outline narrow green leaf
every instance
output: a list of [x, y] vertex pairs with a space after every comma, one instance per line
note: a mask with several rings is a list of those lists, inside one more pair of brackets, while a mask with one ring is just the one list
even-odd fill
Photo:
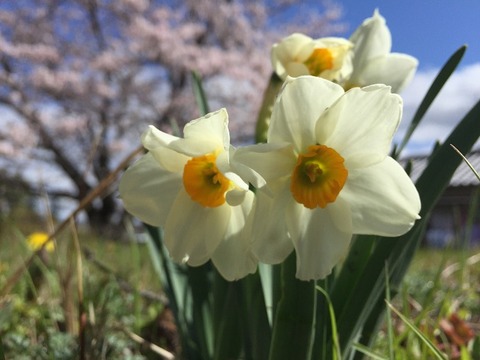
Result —
[[[312, 351], [312, 359], [325, 360], [330, 360], [334, 355], [335, 347], [333, 343], [333, 333], [331, 324], [332, 320], [330, 316], [330, 310], [329, 308], [332, 304], [330, 298], [328, 300], [321, 292], [317, 291], [317, 297], [315, 325], [315, 336]], [[330, 293], [332, 281], [335, 277], [335, 271], [333, 271], [327, 278], [317, 281], [317, 287], [320, 287], [328, 293]], [[335, 329], [336, 327], [336, 319], [335, 321]]]
[[442, 68], [433, 82], [424, 98], [418, 108], [400, 144], [396, 147], [395, 156], [393, 157], [398, 157], [404, 148], [423, 117], [446, 82], [455, 70], [463, 57], [466, 50], [467, 46], [463, 45], [449, 58]]
[[187, 297], [188, 286], [184, 275], [181, 274], [181, 270], [178, 266], [173, 264], [166, 253], [162, 240], [161, 230], [148, 224], [144, 224], [150, 236], [147, 240], [147, 244], [154, 269], [161, 280], [163, 288], [169, 300], [169, 306], [172, 311], [177, 322], [178, 329], [184, 355], [190, 359], [199, 359], [199, 352], [194, 341], [191, 339], [191, 329], [192, 319], [186, 310], [188, 307]]
[[390, 360], [395, 358], [388, 358], [381, 355], [375, 353], [370, 349], [364, 345], [359, 343], [353, 343], [352, 348], [353, 346], [353, 349], [359, 352], [368, 357], [368, 359], [377, 360]]
[[464, 161], [469, 167], [480, 182], [480, 176], [476, 170], [466, 157], [452, 144], [449, 145], [461, 156]]
[[399, 316], [402, 321], [410, 328], [427, 347], [435, 357], [437, 359], [442, 360], [446, 360], [446, 356], [417, 328], [414, 324], [399, 311], [390, 303], [387, 300], [387, 306]]
[[282, 293], [275, 317], [269, 360], [284, 359], [290, 359], [305, 360], [310, 359], [314, 333], [314, 326], [316, 298], [315, 281], [301, 281], [295, 278], [296, 268], [296, 260], [295, 255], [293, 252], [284, 262], [281, 266], [282, 270]]
[[214, 320], [215, 342], [214, 360], [233, 359], [238, 359], [242, 350], [244, 341], [241, 325], [241, 310], [242, 306], [241, 301], [242, 296], [240, 282], [227, 282], [217, 273], [215, 277], [213, 299], [214, 297]]
[[241, 288], [241, 294], [240, 299], [242, 300], [241, 323], [244, 330], [243, 336], [245, 340], [245, 355], [246, 359], [268, 359], [272, 333], [271, 326], [268, 317], [267, 307], [265, 299], [259, 272], [257, 272], [244, 278], [237, 282]]
[[[390, 308], [387, 308], [387, 324], [388, 342], [388, 346], [390, 359], [394, 359], [394, 346], [393, 325], [391, 313], [391, 312]], [[388, 261], [385, 265], [385, 269], [386, 295], [386, 299], [389, 304], [391, 301], [391, 296], [389, 280], [389, 276]]]
[[194, 95], [196, 100], [199, 111], [202, 116], [205, 115], [210, 112], [207, 98], [203, 88], [202, 81], [199, 74], [196, 71], [192, 72], [193, 88]]
[[192, 324], [199, 348], [203, 357], [209, 359], [213, 356], [214, 339], [213, 320], [213, 307], [211, 295], [213, 279], [213, 272], [211, 263], [209, 262], [201, 266], [195, 267], [188, 266], [186, 275], [188, 284], [188, 288], [191, 292], [192, 299], [191, 304], [193, 317]]
[[329, 296], [327, 292], [322, 288], [316, 285], [316, 289], [322, 293], [327, 301], [329, 314], [331, 324], [331, 330], [333, 343], [333, 347], [332, 351], [333, 357], [334, 360], [338, 359], [342, 359], [340, 346], [339, 344], [337, 327], [336, 325], [335, 312]]

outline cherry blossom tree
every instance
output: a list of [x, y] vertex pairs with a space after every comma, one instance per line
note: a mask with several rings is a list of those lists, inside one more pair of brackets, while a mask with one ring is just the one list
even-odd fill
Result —
[[[20, 176], [28, 181], [33, 195], [45, 191], [49, 196], [81, 200], [116, 166], [125, 155], [140, 144], [139, 135], [149, 123], [166, 131], [175, 130], [172, 124], [180, 125], [198, 116], [191, 88], [191, 74], [193, 70], [202, 77], [212, 107], [227, 107], [230, 115], [230, 127], [236, 141], [243, 141], [253, 133], [255, 119], [262, 93], [271, 72], [269, 53], [273, 42], [295, 30], [318, 36], [337, 33], [342, 30], [341, 9], [331, 1], [309, 6], [302, 6], [291, 0], [221, 0], [217, 1], [201, 0], [20, 0], [16, 1], [0, 0], [0, 132], [0, 173], [4, 180]], [[87, 210], [88, 220], [94, 228], [100, 229], [120, 221], [118, 205], [114, 188]]]

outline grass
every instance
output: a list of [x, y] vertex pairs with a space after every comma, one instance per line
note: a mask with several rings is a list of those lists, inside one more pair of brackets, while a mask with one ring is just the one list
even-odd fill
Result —
[[[96, 237], [75, 229], [62, 232], [56, 243], [56, 250], [37, 258], [11, 292], [0, 298], [0, 359], [74, 359], [83, 350], [86, 359], [137, 359], [162, 358], [159, 354], [163, 349], [176, 350], [175, 329], [161, 292], [161, 286], [151, 264], [147, 246], [137, 242], [122, 242]], [[480, 249], [472, 249], [467, 252], [449, 249], [420, 249], [401, 287], [392, 291], [392, 307], [401, 314], [392, 312], [388, 321], [380, 328], [376, 342], [363, 350], [372, 358], [392, 358], [387, 355], [393, 352], [396, 359], [430, 359], [435, 358], [413, 329], [417, 329], [433, 344], [453, 359], [480, 359], [479, 355], [480, 310]], [[26, 244], [25, 235], [15, 228], [0, 236], [0, 286], [4, 285], [7, 276], [26, 260], [31, 253]], [[468, 331], [475, 333], [476, 340], [470, 339]], [[77, 271], [82, 274], [80, 283]]]
[[[135, 242], [119, 242], [92, 236], [87, 233], [66, 230], [56, 241], [56, 250], [50, 253], [43, 252], [29, 267], [10, 293], [0, 298], [0, 354], [5, 353], [4, 358], [27, 359], [75, 359], [82, 350], [92, 359], [143, 359], [153, 352], [146, 349], [150, 346], [144, 339], [160, 329], [157, 323], [165, 310], [165, 300], [161, 292], [161, 285], [152, 268], [146, 246]], [[0, 288], [4, 285], [7, 277], [31, 255], [31, 250], [26, 246], [25, 234], [15, 230], [1, 236], [0, 241]], [[81, 261], [77, 261], [79, 253], [74, 241], [77, 235], [81, 250]], [[77, 270], [83, 275], [78, 276]]]
[[[480, 257], [480, 248], [467, 250], [469, 251], [446, 249], [419, 249], [400, 289], [396, 289], [397, 295], [393, 302], [394, 312], [391, 328], [383, 326], [379, 333], [374, 348], [379, 354], [388, 354], [389, 341], [388, 336], [389, 330], [394, 333], [393, 347], [396, 359], [431, 359], [438, 358], [435, 352], [430, 350], [430, 342], [434, 345], [451, 359], [480, 359], [480, 268], [478, 264]], [[417, 328], [426, 339], [421, 339], [416, 332]]]

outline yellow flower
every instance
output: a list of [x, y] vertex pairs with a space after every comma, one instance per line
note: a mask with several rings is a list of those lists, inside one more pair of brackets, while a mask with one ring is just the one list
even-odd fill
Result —
[[238, 150], [231, 161], [243, 164], [243, 177], [261, 188], [256, 192], [257, 198], [252, 224], [253, 250], [260, 262], [280, 263], [295, 249], [297, 260], [297, 278], [304, 280], [325, 278], [337, 263], [347, 254], [353, 234], [368, 234], [386, 236], [398, 236], [408, 231], [419, 217], [420, 203], [418, 192], [409, 177], [398, 163], [388, 155], [392, 139], [401, 119], [402, 101], [399, 96], [391, 93], [389, 86], [375, 85], [363, 88], [355, 88], [345, 93], [341, 86], [320, 78], [309, 76], [288, 79], [274, 104], [267, 143], [249, 146]]
[[273, 45], [271, 53], [271, 59], [274, 70], [280, 78], [284, 80], [289, 76], [295, 77], [303, 75], [309, 75], [321, 77], [329, 80], [338, 82], [350, 75], [352, 69], [351, 64], [351, 50], [354, 45], [345, 39], [333, 37], [314, 39], [299, 33], [294, 33]]
[[[40, 249], [47, 241], [49, 239], [49, 235], [47, 233], [41, 232], [34, 232], [27, 237], [27, 242], [29, 247], [32, 251], [36, 251]], [[51, 240], [44, 246], [44, 249], [48, 252], [52, 252], [55, 248], [54, 242], [55, 241]]]
[[187, 263], [192, 266], [197, 266], [211, 260], [222, 275], [228, 280], [238, 279], [256, 271], [257, 261], [250, 250], [250, 236], [245, 226], [254, 201], [254, 195], [247, 185], [236, 173], [229, 160], [235, 150], [230, 144], [230, 137], [228, 129], [228, 115], [225, 108], [188, 123], [184, 129], [184, 138], [179, 138], [163, 132], [152, 126], [142, 135], [143, 145], [149, 152], [126, 171], [120, 182], [119, 190], [126, 210], [146, 223], [164, 227], [164, 237], [165, 245], [174, 261]]

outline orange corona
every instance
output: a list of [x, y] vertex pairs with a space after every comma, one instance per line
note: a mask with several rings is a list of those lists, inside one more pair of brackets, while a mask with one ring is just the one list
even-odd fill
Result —
[[223, 205], [225, 202], [225, 194], [230, 186], [230, 182], [218, 169], [215, 164], [216, 159], [216, 155], [212, 154], [208, 154], [202, 156], [196, 157], [189, 160], [184, 167], [183, 178], [183, 183], [186, 191], [194, 202], [195, 201], [205, 207], [217, 207]]
[[318, 48], [313, 50], [312, 54], [310, 56], [304, 63], [307, 68], [308, 68], [310, 75], [316, 76], [320, 76], [323, 71], [332, 69], [334, 64], [333, 63], [333, 57], [331, 51], [325, 48]]
[[313, 209], [317, 207], [325, 208], [329, 203], [334, 202], [345, 184], [348, 174], [348, 172], [344, 165], [344, 160], [335, 150], [324, 145], [313, 145], [308, 147], [307, 151], [298, 156], [296, 165], [292, 174], [290, 189], [295, 200], [308, 208]]

